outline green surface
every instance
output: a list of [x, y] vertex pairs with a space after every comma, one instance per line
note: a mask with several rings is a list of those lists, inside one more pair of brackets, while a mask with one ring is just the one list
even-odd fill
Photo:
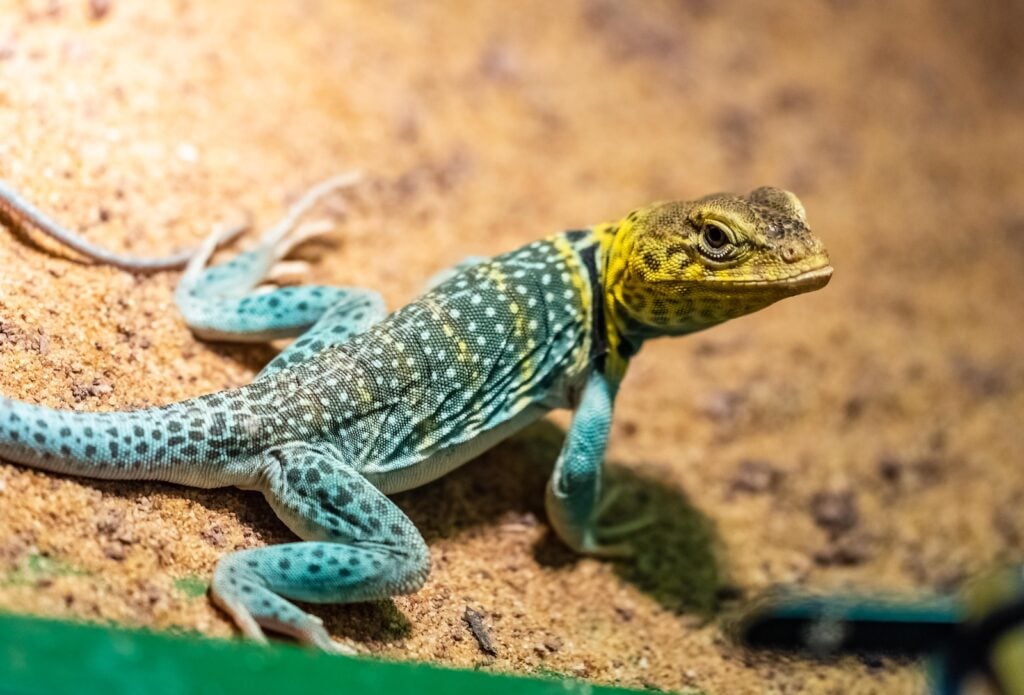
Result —
[[76, 693], [131, 694], [320, 692], [325, 693], [469, 693], [538, 695], [576, 693], [606, 694], [636, 692], [568, 680], [539, 680], [441, 668], [419, 664], [396, 663], [333, 656], [283, 645], [266, 647], [235, 641], [196, 639], [15, 616], [0, 616], [0, 694]]

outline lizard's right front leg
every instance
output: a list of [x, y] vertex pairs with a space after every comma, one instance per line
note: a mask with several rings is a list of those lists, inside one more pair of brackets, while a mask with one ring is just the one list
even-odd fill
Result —
[[248, 638], [265, 641], [261, 627], [290, 635], [300, 641], [329, 651], [349, 651], [332, 640], [319, 619], [303, 611], [286, 599], [320, 603], [340, 603], [373, 600], [418, 591], [429, 573], [429, 550], [418, 531], [403, 511], [342, 460], [333, 447], [296, 443], [269, 450], [264, 457], [260, 487], [279, 517], [299, 536], [308, 541], [239, 551], [223, 557], [217, 564], [211, 589], [214, 600], [230, 614]]
[[599, 556], [621, 557], [632, 554], [632, 547], [625, 543], [607, 543], [612, 540], [629, 534], [650, 524], [654, 517], [646, 516], [618, 526], [608, 526], [599, 524], [602, 513], [610, 507], [616, 492], [614, 488], [602, 498], [601, 476], [612, 417], [614, 399], [618, 384], [596, 370], [585, 384], [565, 442], [548, 485], [546, 495], [546, 507], [549, 519], [557, 535], [571, 548], [581, 553]]

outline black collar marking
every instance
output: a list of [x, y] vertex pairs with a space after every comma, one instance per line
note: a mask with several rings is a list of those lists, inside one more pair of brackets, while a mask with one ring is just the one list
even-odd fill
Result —
[[592, 333], [590, 356], [600, 371], [604, 371], [608, 346], [605, 310], [604, 294], [600, 275], [597, 268], [596, 252], [597, 244], [591, 244], [579, 251], [589, 277], [591, 289]]

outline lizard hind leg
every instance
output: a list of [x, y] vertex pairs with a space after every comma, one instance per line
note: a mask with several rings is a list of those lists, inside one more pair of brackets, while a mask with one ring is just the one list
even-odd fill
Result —
[[324, 312], [317, 322], [298, 339], [282, 351], [257, 374], [256, 381], [285, 368], [301, 363], [327, 347], [344, 343], [354, 336], [364, 332], [383, 318], [387, 314], [384, 301], [380, 294], [374, 291], [351, 288], [343, 298]]
[[308, 267], [284, 259], [294, 247], [330, 230], [331, 226], [315, 222], [300, 224], [302, 217], [329, 193], [354, 183], [358, 177], [355, 173], [328, 179], [309, 190], [289, 210], [281, 221], [263, 234], [257, 247], [218, 265], [207, 267], [207, 263], [217, 241], [212, 235], [190, 261], [175, 292], [175, 301], [191, 329], [202, 338], [243, 342], [261, 342], [278, 338], [297, 336], [314, 324], [328, 308], [350, 297], [354, 289], [320, 286], [272, 287], [264, 284]]
[[273, 449], [265, 457], [264, 494], [280, 518], [305, 541], [239, 551], [225, 556], [218, 562], [211, 589], [214, 601], [229, 613], [247, 637], [263, 641], [263, 629], [287, 634], [306, 644], [329, 651], [346, 652], [346, 648], [333, 641], [319, 619], [302, 611], [287, 599], [318, 603], [341, 603], [371, 600], [417, 591], [429, 573], [429, 551], [416, 528], [404, 513], [357, 472], [342, 462], [336, 451], [324, 446], [297, 443]]

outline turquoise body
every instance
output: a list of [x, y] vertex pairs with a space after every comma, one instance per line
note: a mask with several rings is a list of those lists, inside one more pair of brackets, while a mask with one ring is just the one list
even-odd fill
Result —
[[248, 385], [157, 408], [115, 413], [71, 413], [0, 398], [0, 456], [27, 465], [68, 474], [111, 479], [152, 479], [206, 488], [232, 485], [262, 491], [278, 515], [304, 542], [233, 552], [217, 563], [212, 597], [232, 615], [246, 634], [262, 639], [262, 627], [284, 632], [327, 649], [340, 650], [316, 619], [286, 599], [320, 602], [367, 600], [417, 590], [429, 573], [429, 552], [414, 525], [385, 495], [429, 482], [470, 459], [553, 408], [582, 405], [549, 489], [549, 506], [559, 532], [571, 542], [599, 547], [592, 535], [613, 387], [591, 385], [604, 341], [593, 334], [599, 322], [599, 247], [589, 231], [556, 235], [495, 258], [463, 265], [406, 307], [386, 316], [379, 294], [365, 289], [305, 286], [258, 290], [258, 284], [295, 241], [279, 233], [256, 249], [215, 267], [190, 267], [175, 296], [185, 318], [199, 336], [246, 341], [299, 336]]

